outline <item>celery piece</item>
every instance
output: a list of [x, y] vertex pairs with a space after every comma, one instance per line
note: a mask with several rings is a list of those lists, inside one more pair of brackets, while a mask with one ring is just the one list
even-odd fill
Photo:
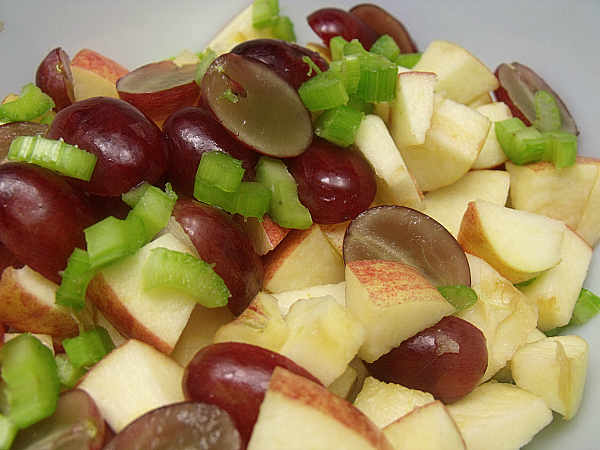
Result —
[[113, 262], [134, 254], [144, 244], [146, 237], [146, 232], [143, 221], [135, 215], [130, 215], [124, 220], [117, 219], [112, 215], [85, 229], [84, 232], [86, 240], [91, 270], [97, 270]]
[[543, 90], [537, 90], [534, 95], [534, 100], [536, 119], [533, 125], [540, 131], [550, 131], [559, 130], [561, 126], [561, 113], [557, 101], [551, 93]]
[[279, 19], [271, 28], [272, 33], [275, 38], [289, 42], [296, 42], [296, 36], [294, 30], [293, 22], [291, 20], [288, 16], [280, 16]]
[[73, 338], [63, 339], [63, 346], [68, 357], [75, 369], [82, 367], [90, 367], [99, 361], [107, 354], [115, 348], [113, 341], [105, 328], [101, 327], [97, 327], [84, 332]]
[[138, 201], [127, 216], [137, 216], [143, 223], [145, 231], [145, 239], [144, 244], [148, 242], [163, 228], [167, 225], [170, 218], [177, 199], [177, 197], [172, 190], [165, 192], [154, 186], [148, 186]]
[[270, 218], [284, 228], [305, 229], [311, 226], [313, 222], [309, 211], [299, 200], [296, 182], [288, 170], [284, 162], [279, 159], [266, 156], [261, 156], [256, 166], [256, 180], [268, 187], [271, 191], [271, 198], [268, 213]]
[[52, 351], [29, 333], [24, 333], [3, 344], [0, 354], [1, 367], [0, 373], [3, 380], [9, 407], [8, 418], [20, 429], [25, 428], [53, 414], [57, 406], [60, 387], [56, 365]]
[[389, 60], [395, 62], [396, 58], [401, 54], [400, 49], [394, 39], [389, 35], [386, 34], [379, 37], [372, 45], [368, 51], [383, 56]]
[[9, 417], [3, 414], [0, 414], [0, 450], [8, 450], [10, 449], [17, 434], [19, 430], [17, 426], [9, 419]]
[[315, 122], [315, 134], [341, 147], [347, 147], [354, 142], [358, 129], [364, 117], [364, 113], [344, 105], [326, 110], [319, 116]]
[[588, 290], [582, 288], [580, 295], [575, 305], [570, 324], [581, 324], [586, 322], [600, 312], [600, 297]]
[[234, 158], [232, 156], [221, 151], [214, 150], [203, 153], [197, 170], [196, 177], [227, 192], [235, 192], [238, 188], [242, 180], [245, 170], [242, 166], [242, 161]]
[[236, 192], [235, 201], [235, 205], [233, 213], [240, 214], [245, 217], [251, 217], [262, 218], [266, 214], [269, 209], [272, 195], [268, 187], [264, 186], [262, 183], [256, 182], [245, 182], [241, 183], [240, 188]]
[[540, 133], [545, 142], [545, 151], [542, 160], [550, 162], [554, 164], [558, 168], [570, 167], [576, 163], [578, 137], [570, 133], [560, 130], [556, 130], [552, 131], [541, 131]]
[[127, 192], [123, 193], [121, 197], [124, 203], [133, 208], [140, 199], [145, 192], [151, 185], [148, 181], [144, 181], [131, 189]]
[[216, 206], [229, 212], [232, 212], [235, 208], [235, 192], [227, 192], [215, 186], [200, 179], [195, 179], [193, 196], [199, 201], [214, 206]]
[[31, 121], [56, 106], [51, 97], [41, 91], [41, 89], [32, 83], [28, 83], [22, 87], [21, 92], [16, 100], [4, 103], [0, 105], [0, 117], [6, 118], [9, 121]]
[[201, 85], [201, 80], [205, 73], [208, 68], [216, 58], [218, 55], [212, 49], [208, 48], [201, 54], [195, 73], [195, 80], [198, 85]]
[[62, 275], [62, 281], [55, 294], [55, 304], [75, 309], [79, 311], [85, 308], [85, 299], [87, 287], [91, 279], [95, 273], [91, 268], [87, 251], [77, 248], [75, 248], [68, 260], [67, 265]]
[[475, 304], [478, 299], [477, 293], [470, 287], [463, 285], [450, 285], [446, 286], [441, 286], [436, 289], [443, 295], [445, 299], [455, 307], [457, 311], [469, 308]]
[[398, 66], [384, 57], [373, 53], [366, 52], [359, 54], [360, 66], [361, 73], [358, 88], [356, 92], [357, 96], [369, 102], [381, 102], [385, 101], [389, 102], [394, 100], [398, 75]]
[[330, 39], [329, 45], [331, 56], [331, 61], [340, 61], [344, 53], [344, 46], [349, 42], [341, 36], [335, 36]]
[[84, 367], [75, 367], [69, 358], [66, 353], [59, 353], [54, 356], [57, 367], [60, 385], [65, 388], [70, 389], [74, 387], [82, 376], [87, 373], [87, 369]]
[[363, 46], [358, 39], [353, 39], [345, 44], [343, 48], [343, 55], [362, 54], [367, 53]]
[[412, 69], [416, 63], [420, 60], [422, 53], [407, 53], [405, 54], [400, 54], [394, 61], [397, 65], [405, 68]]
[[358, 55], [344, 55], [341, 60], [340, 67], [340, 71], [346, 90], [349, 95], [356, 93], [358, 89], [361, 76], [361, 64]]
[[72, 145], [67, 144], [62, 140], [55, 140], [44, 138], [40, 136], [18, 136], [11, 142], [8, 154], [7, 159], [11, 161], [18, 161], [32, 163], [67, 176], [87, 181], [91, 178], [98, 156]]
[[263, 29], [275, 25], [279, 17], [279, 7], [278, 0], [254, 0], [252, 10], [252, 24], [255, 29]]
[[142, 269], [144, 291], [148, 291], [158, 288], [175, 289], [183, 291], [200, 304], [210, 308], [224, 306], [228, 303], [230, 293], [222, 278], [213, 270], [212, 266], [190, 254], [171, 250], [163, 247], [158, 247], [150, 251], [150, 255]]
[[519, 119], [515, 117], [501, 121], [495, 123], [495, 132], [500, 145], [503, 151], [514, 164], [521, 165], [542, 160], [545, 150], [545, 142], [539, 131], [533, 127], [528, 127]]
[[348, 99], [348, 94], [345, 88], [344, 83], [341, 78], [332, 75], [326, 72], [316, 75], [305, 82], [298, 88], [298, 93], [307, 108], [311, 111], [325, 110], [331, 108], [347, 103]]
[[346, 105], [348, 107], [364, 113], [365, 114], [371, 114], [375, 111], [375, 106], [373, 103], [367, 102], [363, 99], [358, 97], [354, 94], [349, 95], [349, 99]]

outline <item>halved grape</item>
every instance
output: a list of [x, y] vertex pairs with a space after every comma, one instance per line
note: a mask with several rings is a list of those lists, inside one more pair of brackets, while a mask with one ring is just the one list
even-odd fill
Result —
[[203, 100], [220, 122], [239, 140], [262, 154], [278, 157], [292, 157], [303, 153], [312, 141], [313, 130], [311, 117], [296, 90], [266, 64], [248, 56], [227, 53], [218, 57], [207, 70], [201, 81], [201, 93]]
[[217, 406], [211, 404], [199, 402], [182, 402], [165, 406], [149, 412], [138, 418], [117, 434], [107, 444], [102, 450], [170, 450], [175, 449], [198, 450], [240, 450], [244, 448], [240, 435], [228, 413]]
[[387, 205], [368, 209], [351, 221], [345, 233], [343, 251], [345, 262], [354, 260], [377, 259], [400, 261], [411, 265], [420, 270], [427, 279], [437, 286], [460, 285], [470, 286], [470, 270], [465, 253], [450, 232], [430, 216], [408, 207], [393, 205]]

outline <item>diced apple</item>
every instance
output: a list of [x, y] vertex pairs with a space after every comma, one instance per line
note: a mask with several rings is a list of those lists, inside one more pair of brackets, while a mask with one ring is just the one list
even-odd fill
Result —
[[315, 376], [326, 386], [330, 384], [343, 373], [365, 339], [366, 331], [362, 323], [346, 310], [332, 296], [325, 296], [299, 300], [293, 304], [285, 318], [289, 333], [285, 341], [278, 352], [288, 357], [306, 369]]
[[494, 100], [490, 92], [488, 92], [483, 94], [471, 101], [466, 105], [473, 108], [477, 108], [481, 106], [489, 104], [494, 102]]
[[395, 100], [390, 106], [388, 125], [392, 137], [398, 148], [423, 144], [427, 130], [429, 129], [433, 112], [434, 94], [434, 89], [437, 79], [435, 73], [427, 72], [408, 71], [399, 73], [397, 83]]
[[487, 117], [492, 123], [491, 127], [486, 140], [479, 154], [471, 169], [491, 169], [501, 166], [508, 158], [498, 142], [495, 131], [495, 122], [501, 121], [511, 118], [512, 114], [509, 107], [504, 102], [495, 102], [475, 107], [476, 110]]
[[183, 367], [151, 346], [136, 340], [129, 340], [115, 349], [89, 370], [82, 378], [76, 387], [85, 390], [94, 400], [102, 416], [114, 431], [118, 433], [128, 424], [145, 413], [162, 406], [184, 400], [182, 388]]
[[408, 388], [398, 384], [382, 382], [369, 375], [365, 380], [362, 388], [354, 401], [354, 405], [370, 418], [378, 427], [383, 428], [409, 413], [417, 407], [436, 401], [432, 394], [418, 390]]
[[510, 176], [506, 171], [494, 170], [471, 170], [458, 180], [450, 185], [428, 192], [424, 197], [425, 213], [439, 222], [456, 238], [458, 234], [461, 222], [469, 202], [481, 199], [504, 206], [508, 197], [510, 182]]
[[558, 169], [550, 162], [540, 162], [519, 166], [510, 162], [506, 162], [506, 169], [511, 175], [510, 201], [513, 208], [548, 216], [563, 221], [581, 235], [593, 248], [600, 237], [600, 221], [598, 216], [600, 209], [600, 160], [586, 157], [577, 157], [575, 165], [569, 167]]
[[93, 50], [85, 48], [77, 53], [71, 60], [70, 67], [73, 78], [74, 93], [75, 101], [79, 101], [88, 98], [98, 96], [105, 96], [119, 98], [116, 88], [116, 81], [128, 73], [128, 69], [111, 59]]
[[438, 39], [431, 42], [413, 68], [416, 71], [434, 72], [437, 76], [436, 92], [441, 94], [460, 103], [467, 104], [485, 94], [495, 90], [499, 85], [497, 78], [483, 63], [463, 47], [447, 41]]
[[282, 227], [272, 220], [268, 215], [264, 215], [261, 221], [252, 217], [244, 217], [236, 214], [235, 219], [242, 227], [246, 231], [252, 242], [255, 250], [258, 255], [263, 256], [276, 247], [285, 237], [291, 229]]
[[91, 280], [87, 292], [89, 298], [124, 337], [137, 339], [152, 345], [166, 354], [171, 353], [185, 327], [196, 304], [195, 300], [181, 291], [156, 289], [145, 292], [142, 284], [143, 278], [141, 274], [144, 264], [153, 248], [162, 247], [181, 252], [190, 252], [188, 247], [171, 234], [165, 234], [146, 245], [135, 254], [100, 270]]
[[547, 338], [526, 344], [517, 350], [510, 363], [512, 375], [516, 385], [546, 400], [551, 409], [563, 415], [564, 419], [568, 420], [573, 418], [578, 410], [583, 396], [587, 371], [588, 353], [588, 343], [580, 337], [575, 335], [566, 335]]
[[58, 338], [71, 337], [78, 334], [79, 330], [77, 322], [73, 318], [69, 309], [55, 304], [55, 294], [58, 286], [27, 266], [17, 269], [9, 266], [3, 272], [0, 281], [0, 322], [15, 329], [23, 332], [27, 331], [39, 334], [47, 334]]
[[274, 296], [260, 291], [257, 295], [243, 312], [232, 321], [221, 326], [214, 335], [213, 342], [225, 342], [229, 341], [240, 342], [256, 345], [278, 352], [286, 340], [289, 334], [288, 327], [279, 308], [277, 299]]
[[348, 450], [392, 450], [391, 446], [379, 428], [349, 402], [334, 395], [322, 386], [279, 367], [274, 371], [249, 442], [247, 450], [279, 450], [284, 448], [288, 450], [325, 449]]
[[464, 398], [454, 403], [445, 405], [456, 423], [469, 450], [494, 450], [517, 449], [522, 447], [526, 444], [542, 429], [552, 421], [553, 415], [545, 400], [531, 393], [512, 384], [490, 381], [479, 386]]
[[312, 286], [301, 289], [282, 292], [274, 294], [273, 295], [277, 300], [278, 305], [281, 312], [284, 316], [287, 314], [291, 306], [298, 300], [326, 296], [333, 296], [340, 305], [345, 307], [346, 302], [345, 295], [345, 282], [344, 281], [334, 284], [329, 284]]
[[375, 260], [365, 260], [361, 261], [351, 261], [346, 264], [346, 307], [367, 328], [367, 336], [358, 353], [361, 358], [368, 362], [372, 362], [418, 332], [438, 322], [441, 318], [454, 312], [455, 308], [444, 298], [433, 284], [426, 279], [422, 273], [412, 266], [397, 261]]
[[422, 210], [422, 194], [415, 182], [415, 180], [407, 168], [398, 149], [383, 120], [377, 115], [369, 114], [362, 121], [355, 138], [355, 146], [373, 169], [376, 175], [377, 185], [377, 196], [374, 202], [382, 204], [394, 204], [406, 206]]
[[482, 259], [467, 253], [468, 260], [471, 271], [471, 286], [478, 295], [478, 300], [472, 307], [458, 311], [455, 315], [477, 326], [485, 334], [488, 353], [488, 365], [481, 382], [488, 380], [510, 360], [517, 349], [527, 341], [529, 335], [536, 327], [538, 315], [536, 306], [509, 281], [498, 273], [495, 269]]
[[228, 307], [210, 308], [197, 304], [194, 308], [186, 325], [173, 351], [171, 352], [170, 357], [180, 364], [185, 367], [191, 360], [199, 350], [211, 344], [215, 335], [220, 328], [234, 320], [235, 318]]
[[400, 152], [408, 168], [413, 174], [420, 189], [425, 192], [449, 185], [464, 175], [472, 166], [476, 160], [487, 137], [491, 124], [489, 119], [474, 109], [435, 93], [433, 114], [431, 120], [431, 125], [426, 134], [424, 144], [399, 148]]
[[506, 207], [479, 199], [469, 203], [461, 223], [457, 239], [464, 251], [484, 259], [502, 275], [513, 283], [518, 283], [528, 280], [557, 265], [561, 259], [561, 253], [566, 227], [564, 222], [542, 215]]
[[346, 230], [350, 221], [346, 221], [338, 223], [334, 224], [320, 224], [320, 228], [327, 238], [332, 246], [337, 250], [339, 254], [343, 257], [343, 242]]
[[263, 288], [270, 293], [276, 293], [319, 285], [339, 283], [344, 280], [344, 265], [343, 260], [339, 253], [331, 244], [318, 225], [314, 224], [306, 230], [292, 230], [278, 246], [266, 255], [263, 261], [265, 273], [264, 277]]
[[539, 275], [528, 284], [518, 287], [526, 296], [538, 306], [538, 328], [542, 331], [547, 331], [567, 324], [571, 317], [574, 307], [584, 283], [592, 257], [593, 251], [583, 238], [567, 226], [565, 233], [561, 253], [561, 260], [558, 265]]
[[459, 429], [447, 409], [441, 401], [437, 400], [422, 406], [419, 406], [409, 413], [383, 428], [383, 432], [393, 446], [395, 450], [409, 450], [417, 448], [421, 450], [437, 450], [441, 449], [450, 450], [466, 450], [466, 446]]

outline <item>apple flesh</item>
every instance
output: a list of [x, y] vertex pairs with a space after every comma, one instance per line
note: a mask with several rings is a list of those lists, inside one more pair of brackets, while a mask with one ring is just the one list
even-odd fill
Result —
[[70, 67], [73, 79], [74, 98], [75, 102], [92, 97], [103, 96], [118, 98], [118, 93], [116, 87], [116, 81], [130, 71], [115, 61], [100, 53], [90, 49], [85, 48], [78, 51], [71, 60]]

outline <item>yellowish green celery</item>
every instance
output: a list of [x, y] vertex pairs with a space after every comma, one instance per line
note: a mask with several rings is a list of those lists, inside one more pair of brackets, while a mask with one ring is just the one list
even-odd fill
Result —
[[329, 109], [347, 103], [348, 99], [348, 94], [346, 90], [342, 79], [326, 72], [322, 72], [309, 79], [299, 87], [298, 92], [306, 107], [311, 111], [317, 111]]
[[331, 61], [340, 61], [344, 53], [344, 46], [349, 42], [341, 36], [335, 36], [330, 39], [329, 45], [331, 56]]
[[148, 242], [163, 228], [167, 225], [175, 204], [177, 200], [177, 196], [168, 182], [165, 191], [153, 186], [148, 186], [145, 190], [143, 194], [133, 207], [133, 209], [129, 212], [128, 217], [135, 216], [139, 218], [143, 223], [145, 231], [145, 239], [144, 244]]
[[205, 152], [202, 156], [198, 167], [196, 177], [227, 192], [235, 192], [238, 188], [242, 180], [245, 170], [242, 166], [242, 161], [235, 158], [221, 151], [214, 150], [214, 151]]
[[553, 131], [541, 131], [540, 133], [544, 139], [546, 148], [542, 159], [552, 163], [558, 168], [570, 167], [576, 163], [578, 137], [576, 135], [560, 130], [555, 130]]
[[201, 85], [201, 80], [205, 73], [208, 68], [216, 58], [218, 56], [214, 50], [208, 48], [200, 55], [200, 59], [198, 65], [195, 72], [195, 80], [198, 85]]
[[252, 10], [252, 24], [255, 29], [263, 29], [275, 25], [279, 18], [279, 5], [278, 0], [254, 0]]
[[102, 327], [97, 327], [84, 332], [73, 338], [63, 339], [63, 346], [68, 357], [74, 368], [85, 367], [89, 367], [100, 361], [103, 357], [115, 348], [115, 346], [107, 330]]
[[23, 86], [18, 98], [16, 100], [4, 103], [0, 105], [0, 120], [4, 122], [30, 121], [45, 113], [55, 107], [55, 104], [51, 97], [41, 91], [42, 90], [31, 82]]
[[400, 55], [393, 61], [398, 65], [405, 68], [412, 69], [417, 62], [418, 62], [421, 57], [422, 53], [405, 53]]
[[395, 61], [397, 59], [401, 52], [399, 47], [393, 38], [389, 35], [386, 34], [379, 37], [373, 44], [370, 48], [369, 52], [381, 55], [391, 61]]
[[57, 367], [60, 385], [65, 388], [70, 389], [74, 387], [82, 376], [87, 373], [87, 369], [84, 366], [75, 368], [66, 353], [60, 353], [55, 355], [55, 360]]
[[271, 26], [272, 33], [275, 38], [290, 42], [296, 42], [296, 36], [294, 30], [293, 22], [291, 20], [288, 16], [280, 16], [278, 20], [275, 24]]
[[534, 99], [536, 118], [534, 125], [539, 131], [550, 131], [559, 130], [561, 126], [561, 116], [560, 109], [556, 100], [552, 94], [543, 90], [537, 90], [534, 95]]
[[0, 413], [0, 450], [8, 450], [10, 449], [17, 434], [19, 429], [6, 415]]
[[456, 309], [458, 311], [468, 308], [474, 305], [478, 299], [477, 293], [470, 287], [463, 285], [450, 285], [448, 286], [441, 286], [437, 288], [447, 301], [453, 305]]
[[340, 106], [326, 110], [319, 116], [315, 122], [314, 128], [317, 135], [341, 147], [347, 147], [354, 142], [358, 129], [364, 117], [364, 113], [355, 109], [349, 107], [345, 105]]
[[499, 143], [502, 149], [507, 156], [514, 164], [521, 165], [539, 161], [541, 160], [544, 154], [546, 145], [544, 139], [535, 127], [528, 127], [519, 119], [514, 117], [509, 119], [501, 121], [495, 123], [495, 132]]
[[64, 306], [79, 311], [85, 308], [86, 302], [85, 302], [87, 286], [95, 273], [91, 268], [87, 251], [77, 248], [75, 248], [68, 260], [67, 265], [62, 274], [62, 280], [55, 294], [55, 301], [57, 305]]

